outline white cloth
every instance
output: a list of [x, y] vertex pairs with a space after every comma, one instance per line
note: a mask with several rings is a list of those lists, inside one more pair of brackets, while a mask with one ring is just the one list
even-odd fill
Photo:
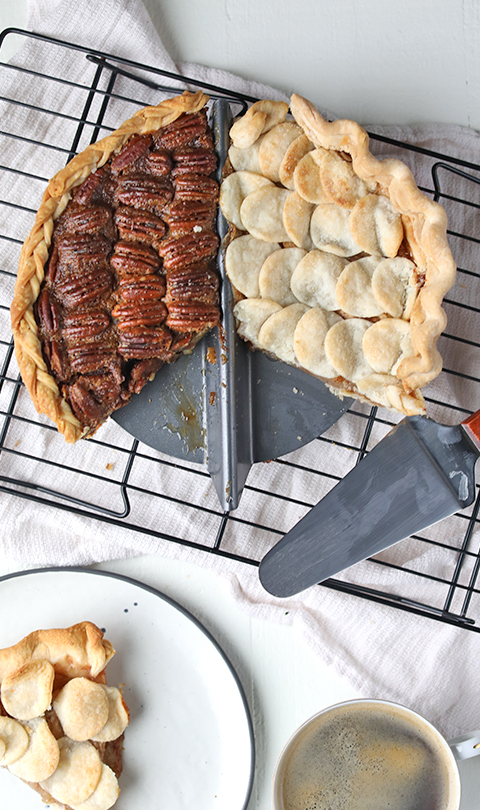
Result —
[[[127, 524], [113, 525], [5, 494], [0, 494], [1, 554], [11, 567], [83, 565], [146, 553], [194, 560], [228, 578], [238, 604], [258, 617], [294, 625], [315, 652], [344, 675], [366, 697], [383, 698], [405, 703], [423, 714], [448, 736], [455, 736], [480, 724], [480, 689], [479, 638], [476, 633], [319, 586], [288, 600], [272, 599], [259, 584], [256, 567], [235, 562], [235, 554], [258, 560], [272, 543], [272, 534], [261, 530], [262, 524], [286, 532], [323, 493], [309, 468], [342, 476], [356, 460], [346, 447], [357, 442], [364, 426], [364, 419], [348, 415], [327, 432], [334, 444], [314, 441], [289, 457], [300, 466], [296, 471], [276, 463], [255, 465], [247, 482], [257, 489], [245, 491], [235, 520], [231, 521], [221, 548], [232, 556], [219, 556], [129, 529]], [[260, 97], [281, 97], [268, 88], [204, 66], [173, 64], [141, 0], [30, 0], [28, 29], [119, 56]], [[20, 422], [11, 424], [8, 441], [19, 453], [3, 455], [1, 474], [36, 483], [43, 479], [42, 458], [54, 459], [60, 466], [48, 472], [48, 487], [68, 492], [69, 474], [60, 465], [76, 466], [82, 473], [82, 498], [121, 511], [118, 490], [84, 474], [94, 471], [116, 480], [123, 465], [122, 451], [108, 446], [129, 448], [132, 440], [111, 420], [98, 435], [101, 444], [82, 443], [68, 448], [55, 432], [44, 431], [35, 452], [37, 463], [19, 454], [29, 441], [29, 432]], [[190, 477], [175, 466], [156, 466], [138, 461], [131, 486], [167, 492], [180, 501], [213, 508], [201, 512], [179, 503], [132, 493], [135, 503], [130, 522], [187, 540], [213, 545], [220, 521], [209, 476], [196, 476], [193, 492]], [[455, 561], [452, 550], [407, 540], [379, 557], [380, 563], [362, 562], [338, 579], [436, 605], [446, 596]], [[427, 390], [428, 397], [454, 407], [432, 404], [429, 415], [446, 423], [458, 423], [467, 412], [480, 406], [476, 384], [467, 377], [476, 377], [476, 349], [467, 343], [442, 340], [446, 368], [465, 373], [466, 378], [443, 373]], [[414, 127], [368, 127], [375, 132], [478, 163], [480, 134], [460, 127], [435, 125]], [[67, 52], [29, 40], [14, 58], [14, 64], [51, 72], [74, 83], [90, 82], [96, 66]], [[37, 79], [3, 72], [1, 95], [36, 102], [43, 107], [55, 106], [66, 116], [77, 113], [81, 90], [61, 84], [47, 91]], [[61, 166], [59, 153], [13, 141], [7, 145], [1, 161], [7, 165], [35, 167], [40, 178], [48, 178]], [[56, 143], [57, 126], [73, 128], [67, 117], [60, 123], [2, 102], [2, 128], [23, 117], [25, 134], [48, 143]], [[449, 306], [449, 332], [471, 341], [480, 338], [477, 313]], [[29, 231], [45, 182], [33, 180], [29, 211], [20, 210], [9, 230], [21, 241]], [[462, 542], [465, 521], [453, 517], [425, 534], [448, 545]], [[474, 235], [475, 208], [451, 205], [450, 230]], [[458, 266], [474, 271], [475, 243], [451, 237]], [[431, 188], [430, 159], [414, 154], [407, 157], [421, 187]], [[451, 298], [474, 306], [475, 283], [462, 273]], [[131, 114], [132, 105], [118, 97], [110, 104], [106, 124], [114, 126]], [[450, 195], [478, 200], [478, 192], [459, 177], [448, 185]], [[24, 180], [12, 177], [9, 199], [23, 205]], [[375, 443], [396, 418], [384, 411], [370, 442]], [[19, 246], [13, 242], [4, 258], [14, 275]], [[142, 104], [158, 100], [158, 94], [146, 88], [137, 93]], [[29, 397], [22, 391], [18, 412], [32, 415]], [[395, 154], [393, 146], [374, 144], [378, 154]], [[264, 490], [288, 496], [285, 500], [261, 496]], [[120, 97], [127, 81], [120, 78], [114, 89]], [[3, 388], [1, 406], [6, 407], [9, 391]], [[100, 98], [86, 115], [91, 121]], [[471, 548], [476, 550], [479, 538], [474, 534]], [[391, 562], [395, 567], [382, 567], [381, 560]], [[259, 526], [255, 532], [243, 519]], [[451, 610], [461, 610], [456, 598]], [[405, 573], [405, 567], [421, 574]]]

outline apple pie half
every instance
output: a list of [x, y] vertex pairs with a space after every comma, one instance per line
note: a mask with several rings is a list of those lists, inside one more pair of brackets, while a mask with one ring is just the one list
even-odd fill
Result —
[[217, 161], [206, 113], [207, 96], [200, 92], [184, 94], [143, 109], [108, 136], [86, 148], [52, 178], [44, 194], [32, 231], [23, 245], [11, 313], [16, 354], [22, 378], [38, 411], [51, 418], [69, 443], [93, 434], [112, 412], [126, 404], [162, 366], [189, 350], [219, 321], [216, 218], [219, 186], [214, 176]]
[[105, 667], [116, 651], [92, 622], [82, 622], [67, 628], [34, 631], [13, 646], [0, 650], [0, 765], [38, 792], [49, 806], [69, 810], [107, 810], [114, 805], [120, 792], [118, 780], [122, 770], [122, 749], [124, 732], [129, 722], [129, 714], [120, 689], [106, 684]]
[[447, 242], [445, 210], [420, 192], [408, 167], [396, 159], [377, 160], [370, 152], [368, 135], [357, 123], [348, 120], [326, 121], [307, 99], [294, 95], [289, 106], [283, 102], [265, 100], [257, 102], [230, 128], [231, 145], [220, 191], [220, 208], [230, 224], [225, 253], [226, 272], [236, 292], [235, 316], [239, 335], [256, 348], [323, 379], [335, 394], [398, 410], [406, 415], [425, 412], [425, 402], [420, 389], [440, 372], [443, 363], [435, 343], [447, 323], [441, 301], [454, 282], [456, 268]]

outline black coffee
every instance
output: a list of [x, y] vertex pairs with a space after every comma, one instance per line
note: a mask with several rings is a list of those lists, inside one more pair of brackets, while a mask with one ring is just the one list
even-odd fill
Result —
[[453, 810], [456, 806], [456, 792], [455, 781], [447, 754], [431, 730], [400, 708], [369, 704], [342, 706], [325, 715], [299, 737], [286, 767], [283, 783], [283, 796], [284, 810]]

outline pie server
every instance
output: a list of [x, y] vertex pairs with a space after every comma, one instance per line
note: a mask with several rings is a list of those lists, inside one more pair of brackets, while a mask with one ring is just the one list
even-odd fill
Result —
[[393, 544], [470, 505], [475, 499], [475, 463], [480, 454], [480, 409], [457, 426], [443, 426], [424, 416], [406, 417], [270, 550], [262, 560], [259, 569], [260, 580], [267, 591], [278, 597], [291, 596], [338, 573], [357, 562], [380, 552]]

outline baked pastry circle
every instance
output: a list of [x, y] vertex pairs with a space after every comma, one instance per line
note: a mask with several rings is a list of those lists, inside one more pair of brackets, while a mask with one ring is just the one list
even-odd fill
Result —
[[[130, 719], [119, 688], [106, 685], [105, 668], [115, 651], [100, 629], [88, 621], [65, 628], [34, 631], [13, 646], [0, 650], [0, 764], [35, 789], [47, 803], [73, 810], [107, 810], [115, 803], [119, 793], [118, 781], [122, 768], [123, 733]], [[15, 690], [21, 692], [23, 697], [14, 699]], [[19, 710], [14, 717], [9, 710]], [[28, 720], [18, 715], [28, 715]]]
[[218, 287], [215, 259], [218, 243], [215, 227], [218, 184], [212, 176], [217, 163], [204, 109], [209, 97], [200, 92], [183, 94], [139, 111], [108, 136], [84, 149], [49, 181], [31, 231], [22, 248], [11, 313], [15, 350], [21, 375], [37, 410], [52, 419], [68, 442], [92, 435], [113, 411], [127, 402], [161, 366], [194, 346], [219, 320]]
[[[419, 191], [409, 167], [397, 159], [379, 160], [370, 153], [368, 133], [355, 122], [346, 120], [326, 121], [308, 100], [293, 94], [290, 105], [292, 120], [302, 134], [283, 138], [287, 115], [283, 102], [257, 101], [234, 125], [237, 142], [231, 147], [222, 185], [234, 187], [233, 171], [262, 175], [260, 156], [265, 139], [276, 146], [268, 152], [267, 184], [243, 197], [234, 222], [228, 206], [220, 205], [230, 227], [225, 244], [227, 273], [236, 292], [235, 314], [239, 334], [253, 346], [322, 378], [335, 394], [394, 409], [406, 414], [425, 413], [426, 407], [421, 388], [438, 375], [443, 361], [435, 343], [447, 324], [442, 299], [455, 281], [456, 267], [447, 240], [445, 209]], [[248, 240], [248, 252], [237, 249], [237, 243]], [[264, 111], [264, 127], [258, 126]], [[256, 187], [252, 176], [248, 187]], [[288, 251], [283, 259], [278, 251]], [[256, 261], [243, 261], [254, 255]]]

